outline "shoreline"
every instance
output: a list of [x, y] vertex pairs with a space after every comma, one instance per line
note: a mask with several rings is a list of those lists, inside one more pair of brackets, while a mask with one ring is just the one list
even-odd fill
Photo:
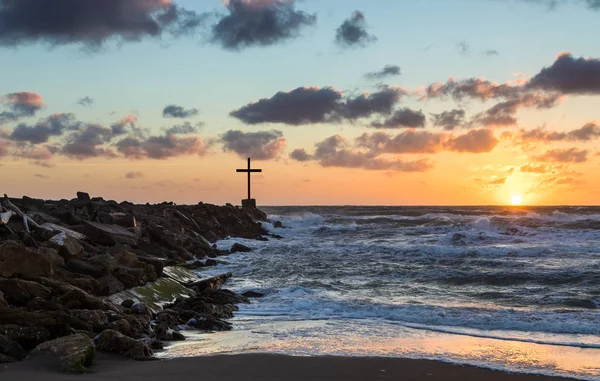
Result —
[[[179, 381], [205, 379], [226, 381], [249, 380], [348, 380], [368, 380], [395, 379], [439, 381], [445, 380], [502, 381], [508, 380], [521, 381], [558, 381], [575, 379], [520, 373], [511, 373], [472, 366], [447, 363], [442, 361], [379, 357], [340, 357], [334, 356], [300, 357], [272, 354], [244, 354], [207, 356], [143, 362], [135, 362], [114, 356], [99, 354], [95, 366], [89, 368], [89, 372], [81, 377], [87, 380], [102, 381], [117, 380], [121, 381], [148, 380], [162, 380], [166, 377], [173, 377]], [[54, 362], [42, 357], [31, 359], [21, 363], [6, 364], [0, 368], [0, 376], [3, 381], [24, 381], [42, 379], [53, 381], [65, 380], [66, 375], [57, 370]]]

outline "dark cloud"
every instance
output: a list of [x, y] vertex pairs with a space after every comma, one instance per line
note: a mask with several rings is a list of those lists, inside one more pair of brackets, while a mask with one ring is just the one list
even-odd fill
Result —
[[336, 33], [335, 42], [340, 46], [345, 48], [358, 47], [365, 47], [378, 39], [367, 32], [367, 27], [364, 14], [359, 11], [354, 11], [351, 16], [347, 19], [337, 28]]
[[550, 162], [573, 163], [581, 163], [587, 161], [587, 156], [589, 152], [586, 150], [580, 150], [574, 147], [567, 149], [554, 149], [546, 151], [544, 154], [535, 157], [536, 160], [542, 162]]
[[588, 58], [575, 58], [569, 53], [564, 53], [559, 55], [555, 62], [549, 67], [544, 68], [528, 82], [526, 86], [530, 88], [547, 90], [548, 91], [558, 91], [564, 94], [600, 94], [600, 59]]
[[295, 125], [335, 122], [346, 120], [352, 121], [376, 115], [387, 115], [392, 112], [394, 106], [406, 92], [398, 88], [384, 87], [373, 93], [360, 95], [355, 97], [344, 98], [342, 93], [330, 87], [319, 88], [315, 87], [301, 87], [288, 92], [279, 92], [269, 99], [263, 99], [249, 104], [229, 114], [247, 124], [276, 123]]
[[33, 125], [29, 125], [22, 123], [16, 126], [8, 138], [16, 142], [26, 142], [34, 144], [45, 143], [52, 137], [62, 135], [65, 130], [75, 128], [77, 127], [78, 123], [75, 119], [73, 114], [54, 114], [49, 117], [40, 121]]
[[401, 75], [401, 69], [399, 66], [393, 65], [386, 65], [384, 68], [378, 71], [372, 72], [365, 74], [366, 79], [376, 80], [380, 80], [389, 77]]
[[290, 158], [297, 161], [302, 162], [313, 160], [313, 157], [309, 154], [307, 153], [305, 149], [297, 149], [290, 153]]
[[199, 129], [203, 126], [203, 123], [197, 123], [194, 125], [188, 122], [186, 122], [180, 125], [175, 125], [166, 129], [165, 133], [168, 135], [186, 134], [190, 134], [197, 133]]
[[431, 114], [433, 121], [434, 126], [442, 127], [446, 130], [454, 130], [455, 128], [463, 126], [465, 122], [466, 112], [462, 109], [454, 109], [449, 111], [445, 111], [439, 114]]
[[486, 111], [475, 116], [470, 124], [479, 124], [488, 127], [505, 127], [517, 125], [517, 120], [515, 116], [519, 108], [526, 107], [526, 108], [549, 109], [556, 106], [560, 100], [560, 95], [556, 93], [526, 93], [519, 97], [502, 102], [495, 105]]
[[124, 116], [121, 120], [111, 125], [112, 135], [121, 135], [126, 133], [129, 131], [136, 131], [137, 116], [133, 114], [129, 114]]
[[286, 145], [286, 140], [283, 136], [282, 132], [277, 130], [254, 132], [245, 132], [238, 130], [229, 130], [220, 136], [220, 140], [223, 144], [223, 150], [226, 152], [233, 152], [242, 158], [246, 158], [250, 157], [257, 160], [268, 160], [277, 158]]
[[498, 50], [494, 49], [487, 49], [489, 50], [485, 50], [482, 54], [488, 57], [497, 56], [499, 56], [499, 54]]
[[356, 139], [356, 146], [368, 149], [373, 155], [386, 154], [431, 154], [436, 153], [442, 150], [447, 137], [443, 134], [421, 131], [408, 130], [394, 136], [381, 132], [371, 134], [365, 133]]
[[80, 98], [76, 103], [83, 107], [89, 107], [93, 105], [94, 101], [91, 97], [87, 96]]
[[142, 159], [146, 158], [155, 159], [165, 159], [188, 155], [197, 155], [204, 156], [208, 151], [208, 146], [201, 138], [194, 136], [190, 136], [180, 137], [176, 135], [161, 135], [148, 137], [143, 139], [138, 137], [131, 136], [121, 140], [116, 143], [117, 151], [126, 157], [132, 159]]
[[461, 41], [456, 44], [456, 48], [458, 52], [462, 55], [467, 55], [470, 53], [471, 49], [470, 45], [466, 42], [465, 41]]
[[175, 105], [167, 105], [163, 110], [163, 117], [174, 118], [190, 118], [198, 115], [199, 111], [198, 109], [184, 109], [183, 107]]
[[13, 154], [13, 156], [26, 159], [35, 160], [36, 163], [43, 162], [52, 158], [54, 154], [59, 152], [60, 148], [54, 145], [47, 144], [42, 146], [30, 144], [16, 144], [16, 150]]
[[204, 16], [179, 8], [169, 0], [42, 0], [5, 0], [0, 3], [0, 45], [13, 46], [43, 42], [52, 45], [78, 44], [97, 49], [109, 40], [124, 41], [138, 41], [146, 37], [158, 37], [166, 33], [178, 35], [199, 26]]
[[[9, 110], [9, 111], [0, 112], [0, 123], [3, 123], [17, 120], [24, 117], [34, 116], [38, 110], [42, 109], [45, 105], [40, 94], [31, 92], [19, 92], [5, 95], [0, 97], [0, 103], [4, 104]], [[2, 25], [0, 21], [0, 32]]]
[[450, 97], [458, 101], [468, 98], [477, 99], [484, 101], [489, 99], [500, 98], [510, 99], [518, 97], [522, 92], [522, 87], [509, 84], [498, 84], [482, 78], [472, 78], [464, 80], [456, 80], [452, 78], [445, 83], [433, 83], [426, 88], [424, 98], [440, 98], [444, 99]]
[[297, 37], [303, 27], [314, 25], [316, 21], [316, 16], [295, 9], [295, 0], [226, 0], [225, 4], [228, 10], [229, 14], [222, 16], [212, 29], [212, 42], [219, 44], [224, 48], [230, 50], [240, 50], [248, 47], [273, 45], [282, 41]]
[[128, 179], [133, 179], [145, 177], [143, 175], [143, 173], [139, 172], [129, 172], [125, 174], [125, 178]]
[[114, 136], [112, 129], [98, 124], [82, 124], [76, 131], [72, 132], [67, 136], [67, 140], [62, 149], [62, 153], [66, 156], [80, 160], [97, 157], [116, 157], [116, 155], [112, 150], [102, 147], [111, 140]]
[[411, 109], [407, 108], [396, 110], [392, 116], [383, 122], [373, 122], [370, 126], [377, 128], [414, 128], [425, 127], [426, 118], [422, 111], [415, 111]]
[[487, 129], [480, 129], [478, 130], [472, 130], [463, 135], [450, 139], [447, 144], [448, 148], [453, 151], [475, 153], [482, 153], [491, 152], [497, 145], [500, 141], [494, 136], [493, 132]]
[[578, 141], [585, 142], [600, 138], [600, 127], [594, 122], [590, 122], [578, 129], [572, 130], [567, 132], [549, 131], [542, 127], [527, 131], [522, 129], [517, 136], [518, 140], [523, 143], [534, 142], [542, 142], [547, 143], [559, 141]]
[[391, 160], [379, 158], [371, 153], [359, 151], [352, 148], [339, 134], [328, 138], [316, 144], [316, 149], [313, 156], [319, 163], [322, 167], [332, 167], [361, 168], [367, 170], [392, 170], [402, 172], [423, 172], [432, 168], [432, 164], [426, 159], [414, 161]]

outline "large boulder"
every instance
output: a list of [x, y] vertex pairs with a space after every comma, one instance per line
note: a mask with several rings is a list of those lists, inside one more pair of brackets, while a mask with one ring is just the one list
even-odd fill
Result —
[[105, 351], [111, 353], [122, 354], [132, 359], [141, 361], [154, 359], [152, 349], [145, 343], [124, 335], [114, 330], [108, 329], [101, 333], [95, 340], [96, 348], [101, 351]]
[[54, 236], [48, 241], [44, 243], [45, 247], [49, 247], [56, 250], [61, 257], [66, 261], [73, 259], [83, 258], [84, 246], [78, 241], [74, 238], [68, 235], [64, 232], [60, 232], [60, 233]]
[[104, 274], [110, 274], [114, 272], [118, 268], [119, 264], [112, 255], [108, 254], [100, 254], [92, 257], [88, 259], [88, 262], [101, 269]]
[[210, 317], [206, 317], [198, 316], [200, 317], [191, 318], [186, 324], [187, 326], [192, 327], [196, 329], [207, 331], [228, 331], [232, 329], [232, 324], [223, 320], [216, 318]]
[[0, 277], [4, 277], [8, 278], [15, 277], [19, 277], [29, 279], [37, 277], [41, 277], [52, 276], [54, 272], [51, 262], [43, 256], [30, 250], [21, 244], [13, 241], [0, 244]]
[[64, 258], [60, 256], [56, 250], [49, 247], [42, 247], [38, 248], [38, 254], [39, 254], [49, 260], [52, 265], [54, 269], [62, 267], [65, 267], [65, 262]]
[[99, 332], [103, 330], [109, 323], [110, 313], [104, 311], [98, 310], [72, 310], [71, 313], [74, 316], [90, 324], [94, 332]]
[[31, 355], [44, 354], [49, 354], [54, 356], [59, 360], [61, 370], [66, 372], [75, 373], [85, 373], [88, 366], [92, 365], [95, 359], [96, 349], [91, 339], [86, 334], [74, 334], [76, 335], [66, 336], [50, 341], [44, 343], [35, 348]]
[[94, 278], [100, 278], [103, 274], [103, 270], [99, 267], [89, 262], [84, 260], [72, 259], [67, 262], [67, 269], [75, 273], [80, 274], [92, 276]]
[[120, 226], [87, 221], [84, 221], [84, 234], [87, 235], [90, 240], [100, 245], [107, 246], [114, 246], [118, 243], [125, 244], [132, 246], [136, 246], [138, 241], [137, 235]]
[[30, 299], [38, 297], [45, 299], [47, 299], [52, 293], [51, 289], [38, 283], [30, 281], [14, 278], [10, 279], [0, 278], [0, 290], [4, 295], [4, 299], [9, 303], [16, 306], [21, 306], [26, 304]]
[[91, 326], [85, 322], [64, 312], [60, 311], [31, 312], [22, 309], [8, 308], [0, 308], [0, 325], [16, 325], [28, 327], [41, 327], [47, 329], [52, 338], [66, 335], [70, 333], [72, 329], [78, 329], [91, 331]]
[[0, 335], [16, 342], [22, 347], [27, 350], [31, 350], [40, 344], [51, 339], [51, 334], [47, 329], [40, 327], [28, 327], [10, 324], [8, 325], [0, 325]]
[[151, 323], [151, 318], [147, 316], [141, 315], [123, 315], [121, 319], [114, 321], [109, 324], [108, 328], [112, 329], [121, 333], [127, 336], [138, 339], [146, 337], [152, 334]]
[[118, 311], [113, 305], [80, 289], [75, 288], [59, 297], [57, 301], [67, 308], [70, 309], [87, 309], [91, 310]]
[[0, 354], [1, 354], [17, 359], [23, 359], [26, 354], [23, 348], [15, 341], [5, 336], [0, 335]]
[[230, 253], [243, 252], [249, 252], [253, 250], [249, 247], [239, 243], [234, 243], [230, 250]]
[[7, 307], [8, 304], [4, 298], [3, 292], [0, 291], [0, 307]]
[[120, 292], [124, 290], [125, 288], [124, 284], [112, 275], [106, 275], [106, 276], [99, 278], [98, 281], [101, 287], [99, 295], [107, 296], [115, 294]]

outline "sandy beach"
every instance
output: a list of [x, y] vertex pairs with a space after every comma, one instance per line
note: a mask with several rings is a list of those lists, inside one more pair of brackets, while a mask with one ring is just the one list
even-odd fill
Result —
[[96, 363], [87, 375], [73, 376], [58, 372], [58, 364], [49, 358], [29, 360], [22, 363], [3, 365], [0, 369], [0, 380], [5, 381], [23, 381], [36, 380], [59, 381], [70, 379], [101, 381], [175, 380], [179, 381], [214, 380], [226, 381], [271, 380], [309, 381], [356, 380], [406, 380], [449, 381], [453, 380], [470, 381], [501, 381], [505, 380], [518, 381], [526, 381], [565, 380], [560, 378], [500, 372], [467, 366], [454, 365], [435, 361], [389, 358], [310, 357], [294, 357], [279, 355], [250, 354], [246, 355], [216, 356], [145, 362], [133, 362], [110, 356], [100, 355]]

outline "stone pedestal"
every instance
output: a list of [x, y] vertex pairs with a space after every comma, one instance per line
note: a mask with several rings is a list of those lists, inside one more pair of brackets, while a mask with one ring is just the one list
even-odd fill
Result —
[[242, 207], [245, 208], [247, 207], [252, 208], [256, 208], [256, 199], [246, 199], [242, 200]]

